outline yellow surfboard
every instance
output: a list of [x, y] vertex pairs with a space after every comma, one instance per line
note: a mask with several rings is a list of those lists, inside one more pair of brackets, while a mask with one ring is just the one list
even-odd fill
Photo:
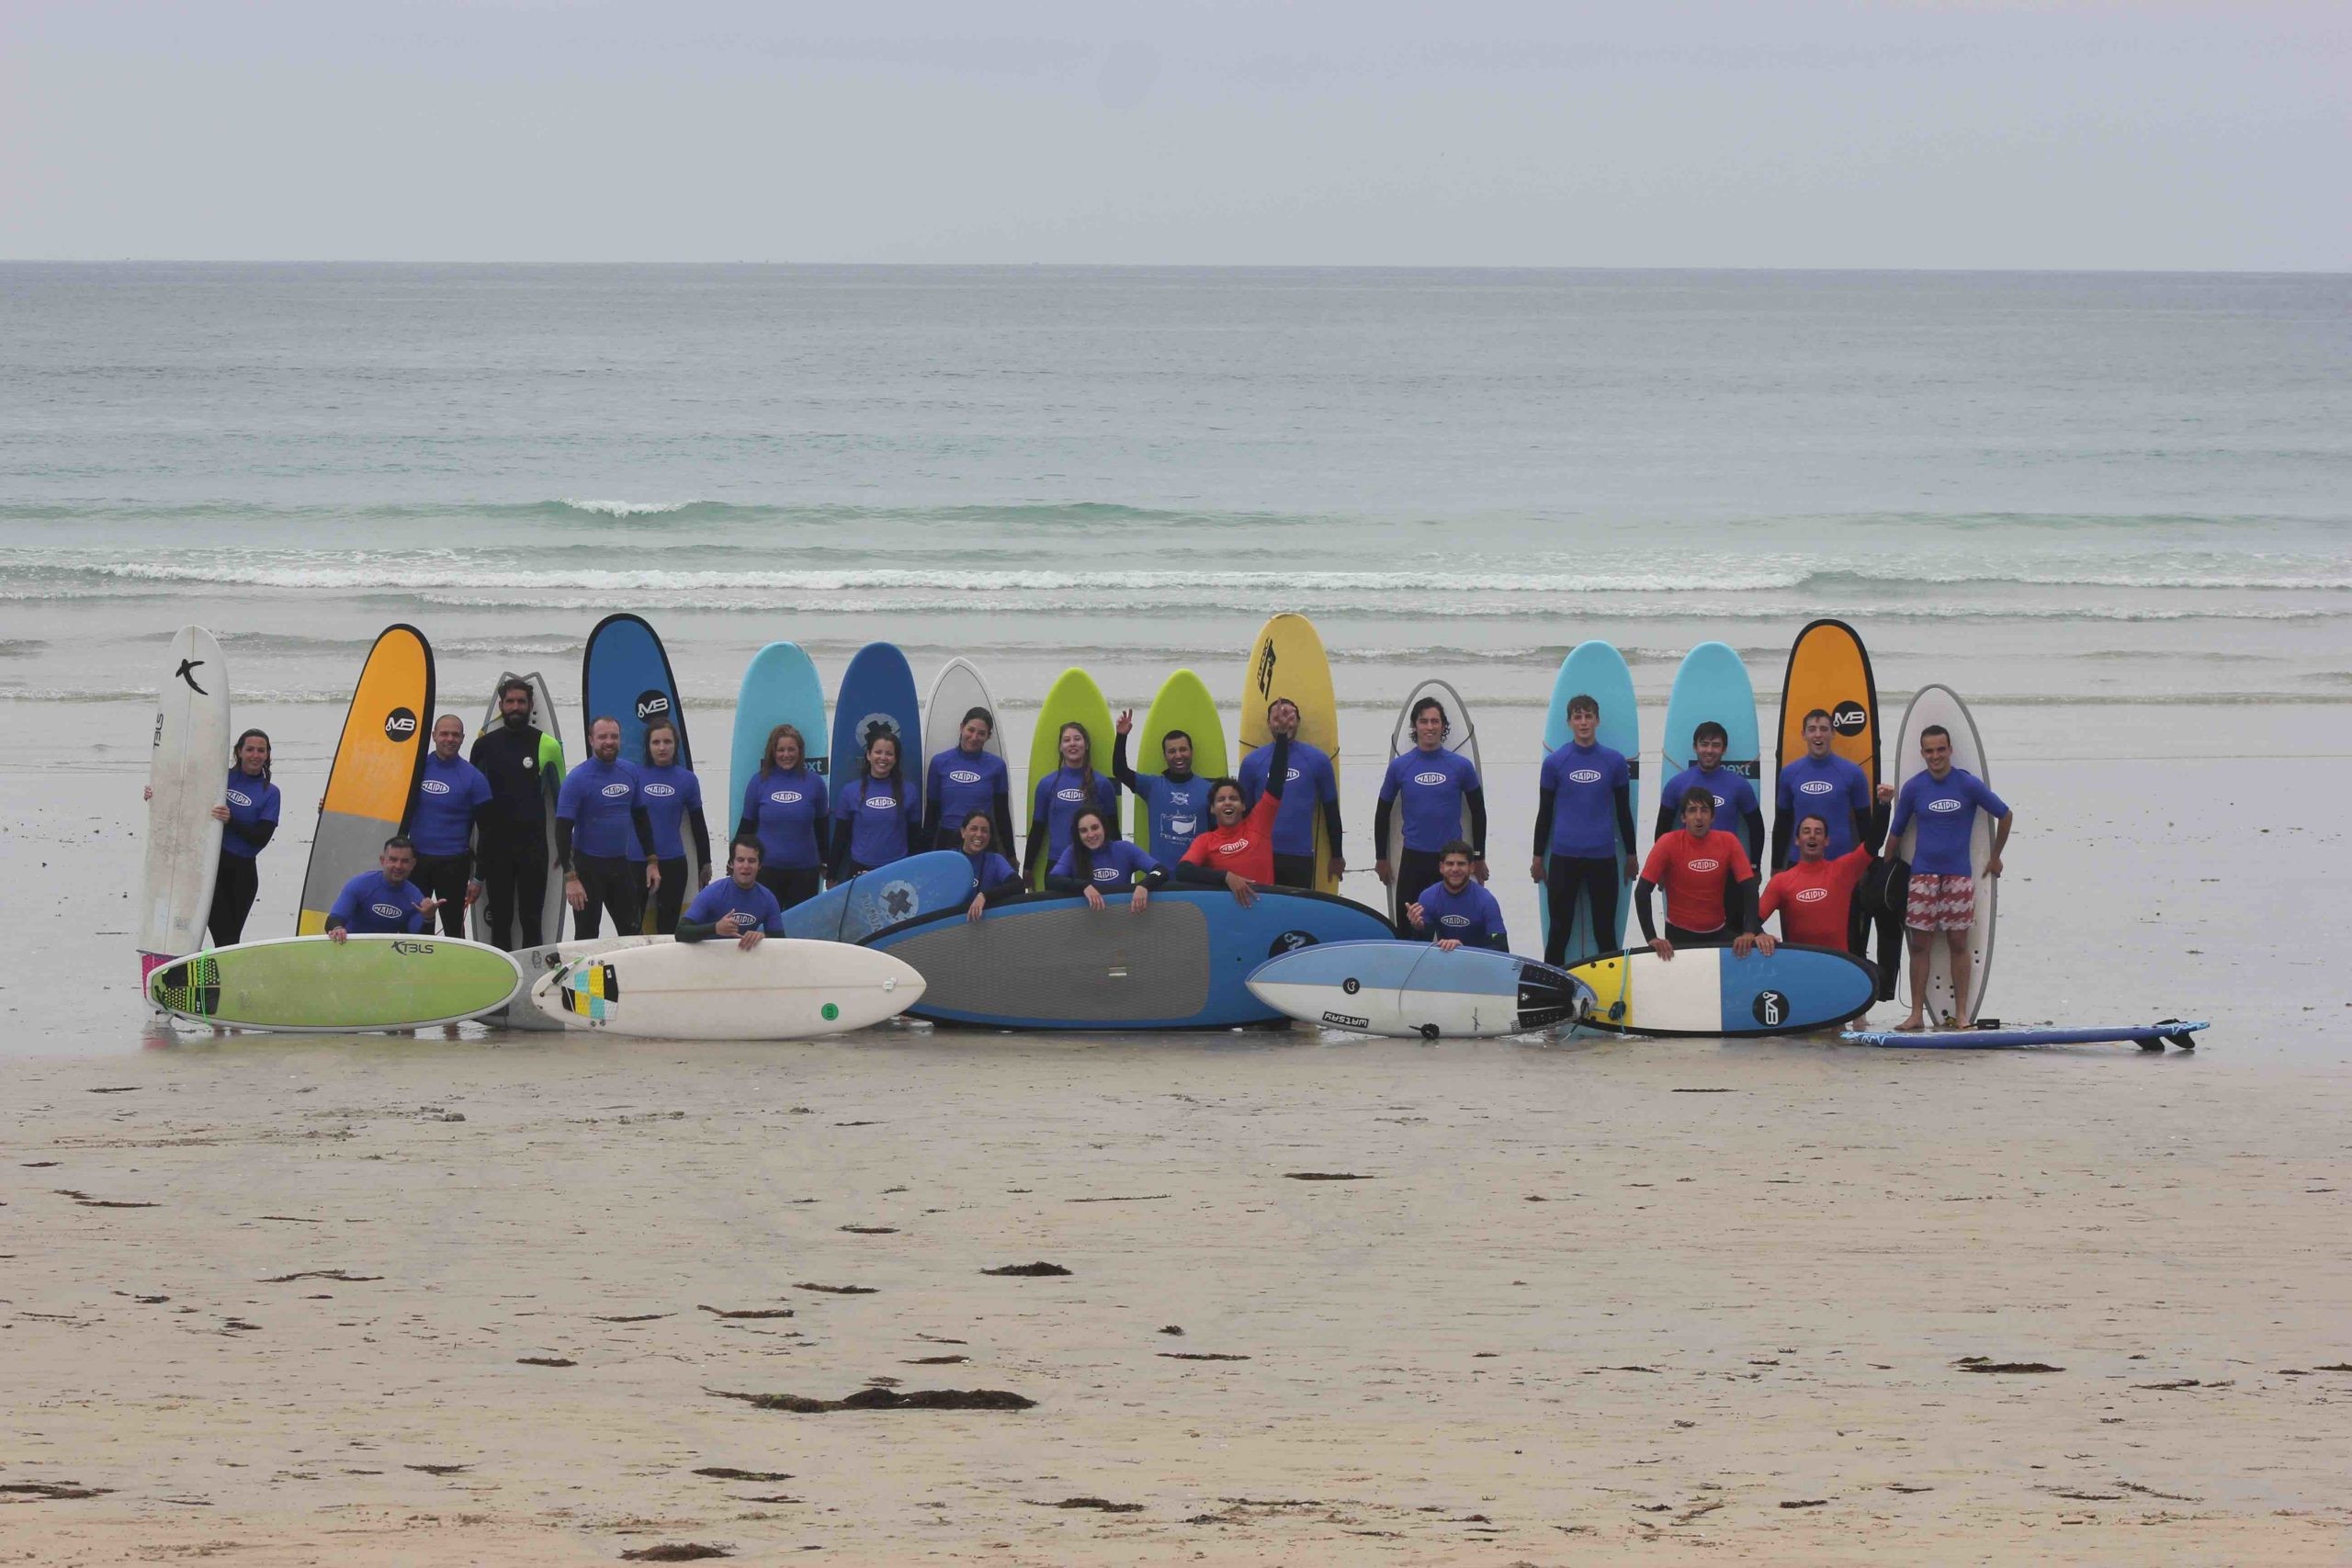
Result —
[[[1240, 705], [1240, 754], [1242, 759], [1272, 739], [1266, 709], [1274, 700], [1286, 698], [1299, 706], [1301, 718], [1297, 739], [1329, 754], [1336, 784], [1340, 770], [1337, 703], [1329, 662], [1318, 634], [1306, 615], [1285, 613], [1272, 616], [1258, 634], [1247, 664]], [[1329, 870], [1332, 850], [1320, 809], [1315, 816], [1317, 887], [1325, 893], [1337, 893], [1338, 878]]]
[[[1032, 815], [1031, 830], [1035, 829], [1035, 792], [1040, 782], [1059, 769], [1058, 738], [1063, 725], [1075, 721], [1086, 729], [1091, 744], [1091, 761], [1094, 771], [1108, 780], [1114, 728], [1111, 710], [1094, 680], [1080, 668], [1066, 669], [1050, 688], [1039, 712], [1030, 750], [1027, 803]], [[1049, 858], [1042, 856], [1030, 886], [1042, 889]]]
[[1857, 633], [1846, 622], [1820, 618], [1804, 627], [1792, 646], [1782, 686], [1776, 770], [1804, 755], [1803, 722], [1805, 714], [1819, 708], [1832, 715], [1832, 752], [1859, 765], [1874, 791], [1881, 779], [1881, 736], [1877, 696], [1871, 661]]
[[[1203, 780], [1215, 780], [1229, 772], [1223, 722], [1209, 689], [1196, 672], [1182, 668], [1170, 675], [1159, 688], [1142, 723], [1131, 739], [1129, 762], [1137, 773], [1158, 773], [1164, 766], [1163, 740], [1171, 730], [1182, 730], [1193, 742], [1193, 773]], [[1148, 802], [1137, 795], [1133, 804], [1133, 840], [1148, 850], [1153, 839]]]
[[347, 879], [376, 867], [383, 840], [400, 831], [426, 751], [435, 698], [434, 661], [425, 636], [411, 626], [394, 625], [380, 634], [364, 664], [334, 755], [305, 878], [297, 934], [321, 934], [334, 902]]

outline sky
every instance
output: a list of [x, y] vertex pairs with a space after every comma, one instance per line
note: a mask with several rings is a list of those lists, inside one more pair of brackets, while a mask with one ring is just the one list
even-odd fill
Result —
[[1989, 0], [1939, 4], [1632, 0], [1598, 7], [1566, 4], [966, 0], [828, 6], [701, 0], [645, 4], [0, 0], [0, 258], [2324, 270], [2352, 266], [2352, 3]]

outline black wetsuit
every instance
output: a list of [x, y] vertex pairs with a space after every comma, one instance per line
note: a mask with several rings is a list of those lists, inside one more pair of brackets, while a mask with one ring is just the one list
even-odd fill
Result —
[[559, 781], [548, 777], [547, 758], [554, 750], [548, 737], [532, 726], [510, 727], [502, 722], [474, 741], [469, 759], [490, 784], [493, 797], [477, 835], [478, 868], [485, 891], [487, 919], [493, 944], [504, 944], [510, 930], [517, 931], [518, 949], [544, 944], [543, 914], [548, 875], [547, 827]]

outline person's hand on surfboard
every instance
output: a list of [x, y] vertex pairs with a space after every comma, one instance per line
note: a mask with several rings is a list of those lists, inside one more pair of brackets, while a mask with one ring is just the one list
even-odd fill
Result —
[[1674, 950], [1670, 942], [1662, 936], [1652, 938], [1649, 942], [1649, 946], [1662, 960], [1670, 962], [1674, 956]]

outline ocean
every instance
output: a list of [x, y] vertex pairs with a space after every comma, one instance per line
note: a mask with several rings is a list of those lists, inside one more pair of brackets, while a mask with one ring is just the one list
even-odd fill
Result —
[[[1942, 680], [2045, 751], [2081, 727], [2018, 710], [2142, 710], [2107, 754], [2165, 757], [2193, 710], [2264, 709], [2288, 728], [2340, 728], [2352, 695], [2352, 277], [2320, 276], [1672, 273], [1017, 268], [120, 265], [0, 265], [0, 694], [17, 770], [142, 771], [160, 649], [189, 619], [222, 637], [243, 722], [273, 726], [287, 779], [317, 777], [368, 644], [390, 622], [419, 625], [436, 649], [443, 707], [476, 715], [502, 667], [542, 668], [572, 702], [585, 633], [606, 611], [640, 611], [663, 633], [713, 759], [744, 660], [768, 639], [801, 641], [830, 682], [865, 640], [900, 642], [923, 682], [951, 654], [976, 661], [1016, 728], [1065, 664], [1088, 666], [1116, 705], [1143, 706], [1170, 668], [1193, 665], [1232, 704], [1250, 633], [1275, 608], [1312, 615], [1332, 655], [1351, 759], [1384, 760], [1395, 705], [1425, 675], [1451, 679], [1478, 716], [1489, 760], [1532, 771], [1540, 705], [1567, 649], [1603, 637], [1626, 650], [1644, 703], [1659, 703], [1687, 647], [1721, 637], [1747, 659], [1769, 717], [1791, 637], [1815, 615], [1849, 618], [1869, 640], [1884, 701]], [[1347, 775], [1351, 834], [1369, 829], [1374, 766]], [[299, 876], [299, 846], [268, 856], [264, 910]], [[103, 882], [137, 876], [130, 850], [90, 866]], [[290, 845], [310, 833], [288, 789]]]

